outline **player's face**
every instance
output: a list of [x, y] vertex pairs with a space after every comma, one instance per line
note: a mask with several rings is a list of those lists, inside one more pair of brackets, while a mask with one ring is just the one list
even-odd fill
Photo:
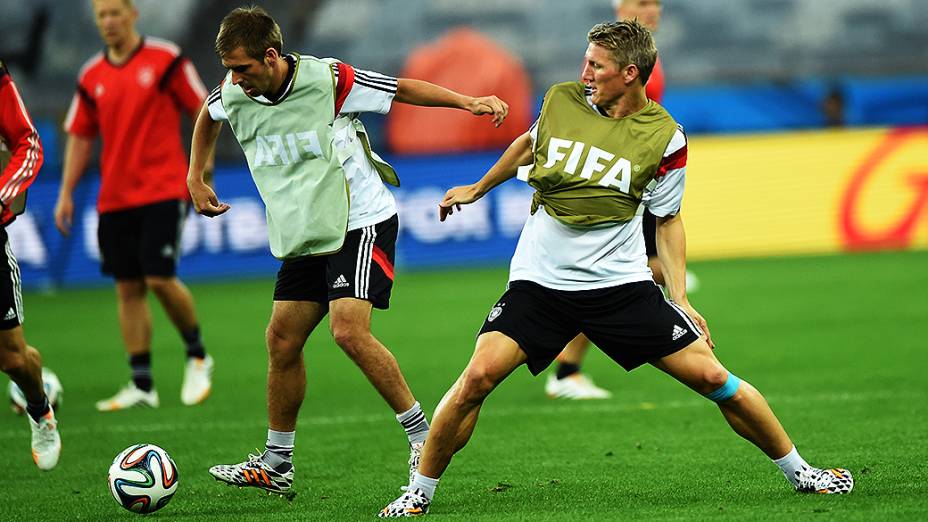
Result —
[[253, 97], [266, 94], [269, 92], [273, 75], [273, 68], [267, 63], [267, 59], [259, 61], [248, 55], [242, 47], [239, 47], [222, 57], [222, 65], [232, 72], [232, 83], [239, 86], [246, 94]]
[[659, 26], [662, 9], [661, 0], [626, 0], [616, 9], [617, 20], [636, 19], [651, 32], [656, 32]]
[[590, 43], [585, 56], [585, 61], [580, 81], [593, 89], [591, 97], [594, 104], [601, 107], [610, 107], [624, 94], [627, 88], [623, 71], [614, 60], [610, 51], [598, 45]]
[[128, 40], [133, 32], [138, 15], [137, 10], [133, 7], [129, 7], [124, 0], [93, 0], [92, 4], [95, 16], [95, 21], [102, 39], [108, 47], [118, 47]]

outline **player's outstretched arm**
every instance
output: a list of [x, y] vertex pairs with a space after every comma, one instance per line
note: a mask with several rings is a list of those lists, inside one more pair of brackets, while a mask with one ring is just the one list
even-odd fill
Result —
[[54, 210], [55, 224], [60, 233], [65, 236], [69, 235], [73, 219], [73, 191], [85, 171], [91, 157], [93, 142], [91, 138], [69, 133], [66, 144], [61, 186]]
[[517, 175], [518, 167], [532, 163], [532, 140], [530, 134], [527, 132], [515, 139], [499, 159], [478, 182], [471, 185], [454, 187], [447, 191], [439, 206], [439, 216], [441, 221], [445, 220], [447, 216], [453, 214], [455, 209], [460, 210], [460, 205], [473, 203], [495, 187]]
[[669, 297], [677, 304], [684, 309], [706, 335], [708, 344], [714, 348], [707, 322], [692, 306], [688, 301], [686, 290], [685, 264], [686, 240], [682, 218], [678, 212], [677, 214], [656, 218], [656, 244], [659, 258], [662, 264], [665, 283]]
[[399, 78], [397, 82], [397, 90], [393, 101], [421, 106], [457, 108], [470, 111], [474, 115], [492, 114], [493, 122], [497, 127], [502, 124], [509, 112], [508, 104], [493, 95], [480, 97], [471, 97], [422, 80]]
[[187, 178], [187, 184], [195, 210], [200, 214], [210, 217], [215, 217], [227, 211], [231, 208], [228, 204], [219, 202], [217, 195], [210, 185], [212, 177], [212, 160], [214, 156], [216, 142], [223, 123], [214, 120], [210, 117], [208, 106], [204, 103], [197, 117], [193, 133], [191, 148], [191, 158]]

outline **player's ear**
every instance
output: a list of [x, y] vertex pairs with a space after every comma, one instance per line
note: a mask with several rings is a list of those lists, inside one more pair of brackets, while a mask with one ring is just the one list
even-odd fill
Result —
[[623, 68], [622, 72], [623, 78], [626, 84], [631, 84], [635, 79], [640, 77], [640, 71], [635, 64], [629, 64]]
[[280, 57], [280, 55], [275, 48], [268, 48], [265, 52], [264, 60], [267, 65], [273, 65]]

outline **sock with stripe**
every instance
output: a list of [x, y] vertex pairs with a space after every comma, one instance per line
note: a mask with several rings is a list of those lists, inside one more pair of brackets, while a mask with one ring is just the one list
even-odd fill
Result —
[[418, 489], [422, 491], [429, 500], [431, 501], [434, 495], [435, 491], [440, 479], [436, 479], [424, 476], [417, 472], [416, 472], [409, 487], [412, 490]]
[[132, 379], [136, 387], [145, 392], [150, 392], [153, 388], [153, 380], [151, 370], [151, 353], [147, 352], [142, 354], [130, 355], [129, 362], [132, 372]]
[[46, 395], [43, 392], [41, 401], [37, 403], [33, 403], [27, 400], [27, 404], [26, 411], [35, 422], [39, 422], [40, 419], [50, 411], [50, 406]]
[[421, 408], [420, 403], [417, 401], [410, 409], [405, 412], [396, 415], [396, 419], [402, 426], [406, 432], [410, 444], [422, 443], [426, 440], [429, 430], [429, 425], [425, 415]]
[[201, 341], [200, 330], [199, 325], [186, 332], [180, 332], [186, 346], [186, 354], [188, 358], [197, 358], [202, 359], [206, 357], [205, 349]]
[[556, 377], [559, 381], [560, 380], [580, 372], [580, 365], [571, 363], [560, 363], [557, 370]]
[[266, 449], [261, 458], [263, 462], [271, 467], [276, 471], [280, 473], [285, 473], [292, 469], [292, 456], [294, 447], [295, 435], [295, 431], [283, 432], [268, 429], [266, 445]]
[[772, 459], [773, 462], [779, 467], [786, 477], [794, 487], [799, 483], [796, 477], [796, 472], [809, 467], [808, 463], [800, 456], [794, 445], [790, 452], [786, 455], [778, 459]]

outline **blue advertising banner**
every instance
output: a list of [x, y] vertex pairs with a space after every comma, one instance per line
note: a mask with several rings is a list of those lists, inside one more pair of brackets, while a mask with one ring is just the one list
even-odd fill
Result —
[[[396, 266], [400, 269], [507, 263], [528, 213], [532, 190], [522, 182], [513, 180], [496, 189], [483, 200], [467, 207], [442, 224], [438, 219], [438, 204], [448, 187], [475, 182], [498, 158], [498, 153], [433, 157], [391, 158], [401, 177], [402, 187], [394, 190], [399, 209], [400, 225]], [[8, 227], [12, 247], [21, 267], [23, 287], [32, 289], [105, 284], [109, 281], [100, 274], [96, 231], [98, 219], [95, 207], [99, 178], [88, 175], [75, 191], [74, 225], [70, 237], [62, 237], [55, 227], [53, 214], [59, 182], [42, 180], [41, 175], [29, 190], [27, 211]], [[191, 212], [185, 224], [182, 241], [182, 255], [179, 273], [186, 280], [248, 276], [273, 278], [280, 263], [269, 253], [264, 208], [246, 167], [218, 168], [216, 175], [217, 194], [233, 208], [222, 216], [210, 219]]]

